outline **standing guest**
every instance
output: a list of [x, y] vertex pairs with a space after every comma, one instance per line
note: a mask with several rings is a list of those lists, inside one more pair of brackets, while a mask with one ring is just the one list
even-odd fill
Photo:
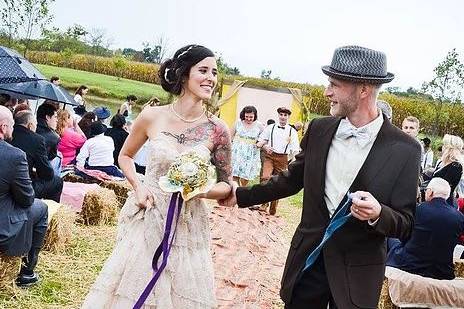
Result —
[[233, 179], [242, 186], [246, 186], [250, 180], [252, 180], [259, 175], [261, 165], [260, 150], [257, 146], [258, 138], [264, 128], [257, 122], [257, 109], [253, 106], [245, 106], [240, 113], [240, 118], [231, 130], [232, 148], [232, 171]]
[[464, 231], [464, 215], [458, 210], [448, 204], [446, 200], [449, 198], [451, 189], [447, 181], [441, 178], [437, 177], [431, 180], [428, 185], [425, 194], [425, 202], [420, 205], [416, 208], [414, 227], [410, 237], [407, 241], [403, 242], [397, 239], [388, 239], [388, 246], [389, 250], [387, 262], [386, 264], [410, 273], [441, 280], [451, 280], [455, 278], [453, 260], [453, 251], [458, 242], [458, 238]]
[[38, 107], [37, 112], [37, 128], [36, 133], [40, 135], [44, 138], [47, 151], [47, 155], [51, 165], [56, 175], [60, 176], [61, 168], [61, 157], [57, 154], [57, 149], [60, 137], [56, 132], [57, 124], [57, 107], [53, 104], [46, 101]]
[[116, 114], [111, 120], [110, 125], [112, 127], [106, 130], [105, 135], [111, 137], [114, 143], [114, 149], [113, 153], [114, 163], [119, 168], [118, 160], [119, 154], [125, 141], [129, 135], [128, 131], [125, 130], [126, 120], [124, 116], [120, 114]]
[[[184, 151], [193, 151], [206, 160], [211, 160], [216, 167], [218, 182], [209, 192], [191, 199], [185, 203], [172, 245], [167, 265], [142, 308], [216, 308], [213, 266], [210, 247], [210, 230], [208, 216], [211, 211], [202, 198], [218, 199], [227, 197], [230, 192], [231, 170], [229, 129], [221, 120], [206, 111], [204, 103], [211, 98], [217, 82], [217, 67], [214, 55], [209, 49], [198, 45], [189, 45], [178, 50], [172, 59], [166, 60], [159, 69], [159, 76], [163, 89], [178, 97], [172, 104], [147, 108], [137, 117], [132, 130], [121, 151], [119, 163], [125, 174], [135, 190], [135, 194], [129, 198], [121, 211], [118, 242], [83, 304], [83, 308], [132, 308], [153, 276], [152, 260], [157, 247], [163, 236], [171, 194], [161, 190], [158, 185], [159, 177], [165, 174], [174, 160]], [[142, 183], [135, 173], [133, 157], [148, 139], [150, 151], [146, 175]]]
[[86, 102], [84, 98], [84, 97], [88, 92], [89, 88], [87, 86], [83, 85], [82, 85], [76, 90], [75, 94], [74, 99], [78, 105], [86, 106]]
[[50, 82], [55, 85], [58, 86], [62, 85], [61, 84], [61, 81], [59, 77], [57, 76], [53, 76], [50, 78]]
[[444, 135], [442, 148], [441, 163], [437, 168], [433, 174], [432, 178], [437, 177], [445, 179], [449, 184], [451, 188], [451, 192], [449, 197], [447, 201], [449, 204], [454, 206], [455, 202], [455, 190], [461, 179], [463, 171], [463, 157], [462, 153], [464, 144], [462, 139], [458, 136], [446, 134]]
[[267, 127], [268, 126], [275, 123], [275, 120], [273, 119], [268, 119], [266, 123]]
[[73, 108], [74, 114], [72, 116], [75, 120], [76, 122], [80, 122], [81, 118], [82, 120], [83, 115], [87, 113], [86, 108], [84, 105], [79, 105]]
[[28, 104], [24, 103], [20, 104], [18, 104], [15, 108], [13, 112], [13, 116], [14, 118], [16, 114], [21, 111], [26, 110], [31, 110]]
[[100, 170], [112, 176], [121, 177], [125, 177], [122, 173], [114, 164], [113, 151], [114, 153], [114, 143], [111, 137], [104, 135], [106, 128], [101, 122], [97, 121], [91, 124], [91, 138], [88, 139], [81, 148], [76, 158], [76, 166], [88, 169]]
[[10, 256], [20, 256], [24, 255], [19, 274], [16, 280], [17, 286], [26, 287], [38, 282], [39, 277], [34, 271], [38, 261], [39, 252], [43, 243], [47, 229], [47, 206], [41, 201], [34, 198], [34, 189], [28, 171], [28, 163], [25, 152], [7, 143], [12, 137], [14, 121], [10, 111], [6, 107], [0, 106], [0, 168], [2, 172], [0, 176], [0, 225], [0, 252]]
[[76, 156], [80, 149], [86, 141], [86, 137], [85, 135], [69, 112], [70, 111], [64, 110], [60, 110], [58, 113], [57, 132], [61, 137], [60, 141], [58, 145], [58, 151], [60, 151], [63, 157], [62, 162], [62, 166], [70, 165], [75, 163]]
[[118, 113], [122, 115], [128, 119], [128, 120], [132, 120], [132, 109], [135, 104], [137, 100], [137, 97], [134, 95], [128, 95], [126, 99], [126, 102], [123, 103], [118, 111]]
[[423, 143], [424, 155], [422, 159], [421, 164], [422, 169], [424, 172], [429, 169], [433, 168], [433, 164], [434, 156], [433, 151], [431, 148], [431, 140], [427, 137], [421, 139], [422, 143]]
[[[260, 136], [257, 146], [265, 151], [264, 155], [264, 159], [261, 177], [261, 182], [266, 182], [274, 175], [278, 174], [287, 170], [288, 164], [288, 158], [292, 153], [296, 153], [300, 150], [297, 131], [294, 128], [287, 124], [291, 111], [285, 107], [281, 107], [277, 109], [279, 124], [273, 124], [266, 127]], [[278, 203], [278, 200], [270, 201], [269, 214], [275, 216]], [[266, 211], [268, 207], [269, 203], [263, 203], [260, 209]]]
[[34, 189], [36, 198], [51, 199], [59, 203], [63, 186], [63, 182], [61, 178], [55, 174], [53, 169], [48, 159], [44, 138], [40, 135], [36, 133], [37, 122], [32, 112], [30, 111], [21, 111], [16, 114], [13, 134], [12, 145], [22, 150], [26, 153], [28, 162], [29, 173]]
[[[322, 309], [333, 308], [376, 308], [384, 278], [386, 254], [386, 237], [407, 239], [412, 231], [420, 163], [420, 146], [415, 140], [394, 126], [379, 112], [376, 103], [381, 84], [390, 82], [395, 76], [387, 71], [385, 53], [357, 46], [345, 46], [335, 50], [331, 65], [322, 67], [323, 72], [329, 76], [329, 84], [325, 91], [330, 103], [330, 114], [334, 117], [325, 117], [314, 119], [301, 143], [302, 151], [289, 166], [288, 171], [250, 188], [238, 188], [234, 183], [231, 197], [220, 204], [233, 205], [236, 201], [241, 208], [296, 194], [303, 188], [303, 211], [300, 223], [293, 237], [283, 276], [280, 294], [287, 309], [302, 308]], [[323, 236], [335, 213], [337, 219], [348, 220], [336, 230], [333, 221], [327, 235], [333, 234], [322, 242]], [[351, 204], [345, 204], [348, 192], [353, 192]], [[314, 251], [321, 244], [321, 251]], [[341, 208], [342, 204], [349, 208]], [[312, 251], [311, 259], [307, 259]]]
[[403, 120], [402, 125], [402, 131], [409, 135], [418, 141], [420, 146], [421, 146], [421, 162], [422, 162], [424, 155], [424, 150], [422, 144], [418, 138], [418, 134], [420, 129], [420, 124], [419, 119], [413, 116], [408, 116]]
[[96, 115], [92, 112], [86, 112], [82, 117], [80, 121], [78, 121], [78, 124], [81, 129], [84, 133], [87, 139], [91, 137], [90, 132], [90, 128], [92, 123], [96, 121]]

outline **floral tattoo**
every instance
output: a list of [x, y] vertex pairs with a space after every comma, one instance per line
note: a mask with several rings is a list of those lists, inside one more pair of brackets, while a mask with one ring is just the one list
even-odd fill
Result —
[[216, 167], [217, 171], [218, 181], [222, 181], [229, 182], [231, 179], [232, 170], [231, 163], [231, 143], [229, 131], [226, 125], [219, 121], [210, 119], [209, 121], [193, 128], [187, 129], [184, 133], [178, 134], [165, 131], [160, 132], [166, 136], [174, 138], [179, 144], [192, 147], [202, 143], [208, 140], [213, 144], [212, 158], [212, 162]]

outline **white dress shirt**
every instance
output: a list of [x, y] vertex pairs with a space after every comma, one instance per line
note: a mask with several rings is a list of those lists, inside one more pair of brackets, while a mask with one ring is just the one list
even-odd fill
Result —
[[[356, 128], [346, 119], [342, 119], [338, 128], [332, 140], [327, 158], [326, 165], [325, 192], [324, 198], [331, 218], [349, 189], [367, 157], [378, 134], [383, 123], [383, 117], [381, 112], [378, 117], [363, 127]], [[367, 140], [361, 146], [354, 136], [347, 138], [337, 136], [340, 132], [342, 126], [351, 126], [356, 130], [365, 132], [368, 136]]]
[[260, 135], [258, 139], [260, 141], [267, 141], [267, 145], [271, 147], [274, 152], [278, 154], [285, 154], [296, 153], [300, 151], [298, 136], [297, 132], [294, 128], [287, 124], [282, 128], [276, 123], [267, 126]]
[[114, 164], [114, 159], [113, 155], [114, 147], [114, 143], [112, 138], [103, 134], [103, 133], [101, 134], [89, 139], [85, 142], [76, 158], [77, 166], [84, 167], [86, 159], [88, 158], [88, 165], [93, 166], [110, 166]]

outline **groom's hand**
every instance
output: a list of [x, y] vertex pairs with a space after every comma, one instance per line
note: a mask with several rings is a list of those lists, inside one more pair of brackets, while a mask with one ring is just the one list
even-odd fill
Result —
[[223, 206], [227, 206], [230, 207], [235, 205], [236, 204], [237, 204], [236, 194], [236, 190], [238, 186], [238, 184], [234, 181], [232, 181], [231, 184], [231, 190], [229, 196], [225, 199], [219, 200], [219, 205]]

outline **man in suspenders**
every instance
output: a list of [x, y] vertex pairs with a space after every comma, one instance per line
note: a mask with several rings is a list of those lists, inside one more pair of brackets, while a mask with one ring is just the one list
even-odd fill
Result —
[[[288, 155], [291, 153], [295, 153], [300, 151], [297, 131], [293, 127], [288, 124], [288, 118], [292, 111], [285, 107], [279, 107], [277, 111], [279, 119], [277, 123], [267, 126], [261, 134], [258, 141], [257, 146], [264, 149], [264, 158], [261, 178], [261, 182], [267, 181], [271, 176], [287, 170], [288, 164]], [[275, 215], [278, 202], [278, 200], [270, 202], [269, 214]], [[269, 203], [264, 203], [261, 208], [262, 210], [266, 210]]]

